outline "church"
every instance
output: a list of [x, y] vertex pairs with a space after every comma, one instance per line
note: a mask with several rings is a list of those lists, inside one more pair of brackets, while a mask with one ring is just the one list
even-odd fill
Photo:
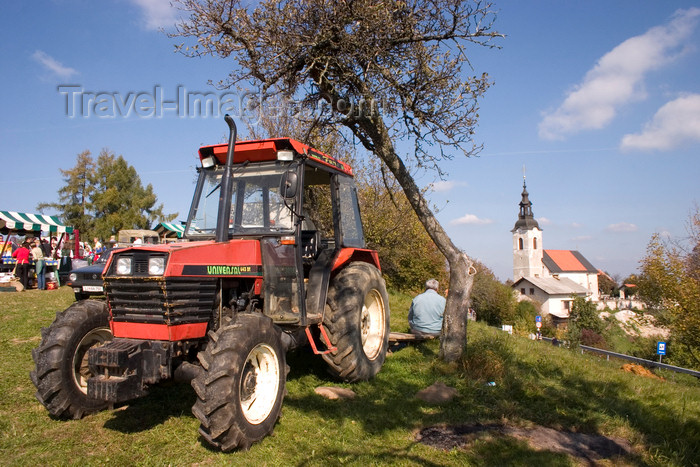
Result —
[[582, 297], [595, 302], [599, 301], [598, 280], [598, 271], [580, 252], [573, 250], [552, 250], [544, 249], [542, 231], [533, 215], [532, 206], [526, 186], [524, 178], [518, 218], [512, 231], [513, 245], [513, 289], [518, 295], [518, 300], [531, 300], [542, 304], [541, 311], [543, 315], [550, 315], [552, 322], [556, 325], [567, 321], [574, 297]]

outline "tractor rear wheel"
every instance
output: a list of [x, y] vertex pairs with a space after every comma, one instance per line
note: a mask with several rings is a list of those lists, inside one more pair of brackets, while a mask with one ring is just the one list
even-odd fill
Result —
[[271, 433], [280, 414], [285, 391], [286, 371], [285, 355], [280, 338], [280, 333], [269, 318], [259, 314], [239, 314], [231, 321], [210, 334], [210, 340], [205, 350], [199, 353], [198, 358], [204, 370], [191, 383], [198, 397], [191, 411], [201, 421], [200, 433], [210, 444], [224, 451], [236, 449], [247, 449], [254, 443]]
[[327, 302], [323, 325], [335, 350], [322, 356], [329, 365], [331, 373], [348, 382], [370, 379], [378, 373], [384, 362], [388, 346], [389, 328], [389, 303], [384, 280], [376, 266], [363, 262], [354, 262], [345, 267], [332, 281], [328, 291]]
[[107, 408], [107, 402], [87, 397], [87, 381], [92, 375], [88, 366], [88, 350], [112, 340], [112, 333], [109, 326], [107, 305], [104, 301], [86, 300], [73, 304], [63, 312], [59, 312], [50, 327], [41, 329], [42, 337], [41, 344], [31, 352], [36, 367], [29, 375], [37, 390], [36, 397], [54, 417], [79, 419], [84, 416]]

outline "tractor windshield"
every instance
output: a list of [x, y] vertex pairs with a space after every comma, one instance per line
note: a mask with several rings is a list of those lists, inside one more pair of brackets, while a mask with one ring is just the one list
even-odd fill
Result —
[[[285, 205], [282, 197], [279, 192], [281, 177], [288, 166], [276, 163], [241, 165], [234, 167], [231, 209], [229, 221], [229, 235], [254, 235], [287, 232], [293, 232], [292, 212]], [[211, 236], [215, 234], [223, 168], [205, 169], [201, 171], [187, 226], [186, 234], [189, 238]]]

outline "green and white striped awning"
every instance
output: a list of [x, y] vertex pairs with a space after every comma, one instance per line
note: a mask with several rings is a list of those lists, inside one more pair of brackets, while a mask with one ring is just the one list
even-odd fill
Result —
[[177, 238], [182, 238], [184, 231], [185, 227], [183, 224], [179, 224], [167, 222], [160, 222], [153, 230], [159, 233], [159, 235], [166, 237], [172, 237], [177, 236]]
[[72, 233], [74, 228], [63, 224], [59, 221], [57, 216], [52, 216], [40, 214], [24, 213], [12, 211], [0, 211], [0, 228], [4, 231], [27, 232], [41, 232]]

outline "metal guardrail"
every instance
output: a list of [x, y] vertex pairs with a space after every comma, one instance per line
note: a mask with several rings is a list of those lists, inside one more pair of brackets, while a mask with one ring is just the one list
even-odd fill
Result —
[[[663, 369], [680, 373], [688, 374], [700, 378], [700, 371], [697, 371], [653, 361], [627, 355], [582, 345], [578, 346], [582, 351], [586, 351], [634, 362], [645, 366], [649, 366]], [[541, 339], [551, 342], [553, 338], [543, 337]]]

